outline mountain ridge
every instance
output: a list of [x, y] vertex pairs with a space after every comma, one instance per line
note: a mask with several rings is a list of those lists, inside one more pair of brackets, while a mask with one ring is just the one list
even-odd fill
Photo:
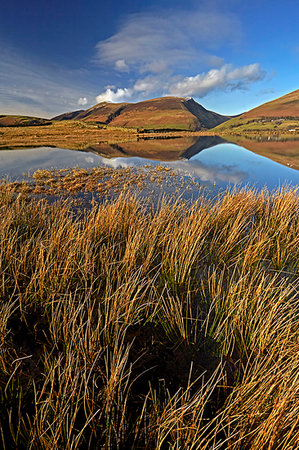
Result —
[[225, 116], [212, 111], [208, 110], [198, 103], [189, 97], [158, 97], [160, 98], [151, 99], [136, 103], [114, 103], [102, 102], [88, 109], [77, 114], [74, 112], [62, 114], [54, 117], [50, 120], [68, 120], [71, 114], [75, 114], [74, 119], [77, 120], [97, 122], [106, 125], [110, 124], [116, 126], [132, 128], [141, 128], [145, 130], [177, 130], [198, 131], [206, 129], [210, 129], [230, 119], [233, 116]]

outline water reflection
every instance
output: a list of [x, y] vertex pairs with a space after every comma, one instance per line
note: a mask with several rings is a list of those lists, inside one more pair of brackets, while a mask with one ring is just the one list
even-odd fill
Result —
[[[8, 176], [12, 179], [20, 178], [29, 171], [33, 172], [38, 169], [44, 169], [74, 167], [90, 168], [98, 165], [115, 168], [132, 166], [157, 165], [163, 163], [178, 171], [184, 177], [191, 177], [210, 187], [216, 185], [220, 188], [225, 188], [228, 184], [249, 185], [260, 188], [266, 186], [271, 189], [283, 184], [298, 185], [299, 181], [299, 172], [257, 154], [244, 148], [229, 142], [218, 136], [208, 136], [198, 137], [188, 136], [183, 138], [159, 139], [149, 139], [132, 142], [94, 144], [83, 151], [79, 151], [51, 148], [47, 147], [23, 150], [0, 150], [0, 177]], [[292, 155], [295, 162], [299, 152], [292, 154], [292, 147], [288, 141], [288, 154]], [[270, 143], [266, 141], [264, 149], [266, 152], [266, 145]], [[276, 150], [276, 155], [280, 152]]]
[[188, 136], [186, 137], [180, 137], [176, 138], [172, 137], [168, 138], [141, 138], [135, 141], [111, 143], [100, 143], [89, 146], [86, 150], [96, 153], [107, 158], [128, 157], [141, 157], [145, 159], [149, 159], [161, 161], [173, 161], [181, 159], [189, 159], [200, 152], [204, 149], [209, 148], [228, 141], [218, 136], [207, 136], [197, 137]]
[[242, 136], [230, 136], [228, 140], [255, 153], [273, 160], [274, 161], [292, 168], [299, 170], [299, 138], [282, 138], [278, 136], [268, 136], [264, 137], [260, 136], [253, 138]]

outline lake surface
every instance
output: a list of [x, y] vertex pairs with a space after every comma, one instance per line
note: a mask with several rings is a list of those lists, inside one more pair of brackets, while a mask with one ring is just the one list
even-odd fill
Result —
[[[55, 169], [75, 167], [90, 168], [100, 165], [113, 168], [149, 165], [153, 166], [161, 164], [172, 168], [184, 177], [191, 177], [205, 186], [214, 190], [224, 189], [228, 186], [248, 186], [260, 189], [266, 186], [270, 191], [282, 185], [299, 186], [299, 171], [260, 155], [241, 146], [228, 142], [217, 136], [205, 136], [200, 138], [194, 137], [163, 139], [152, 139], [112, 144], [102, 143], [94, 144], [84, 151], [53, 148], [48, 147], [12, 150], [0, 150], [0, 178], [7, 177], [11, 180], [21, 179], [26, 176], [28, 172], [32, 173], [38, 169]], [[292, 143], [283, 143], [292, 156], [290, 160], [296, 163], [298, 151], [292, 149]], [[272, 154], [279, 160], [273, 149]], [[250, 145], [254, 147], [254, 142]]]

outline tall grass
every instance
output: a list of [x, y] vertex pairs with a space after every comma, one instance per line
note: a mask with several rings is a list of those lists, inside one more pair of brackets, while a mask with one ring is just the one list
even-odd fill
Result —
[[67, 203], [49, 204], [22, 196], [11, 196], [5, 187], [0, 196], [0, 438], [3, 448], [58, 449], [96, 448], [211, 449], [296, 449], [299, 443], [299, 371], [298, 194], [295, 190], [283, 189], [272, 194], [247, 190], [229, 192], [214, 203], [202, 199], [191, 205], [178, 201], [162, 200], [156, 209], [150, 210], [133, 197], [121, 196], [115, 201], [96, 206], [77, 217]]

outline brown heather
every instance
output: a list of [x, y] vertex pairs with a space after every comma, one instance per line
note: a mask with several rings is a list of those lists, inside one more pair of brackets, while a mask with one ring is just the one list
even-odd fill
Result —
[[295, 190], [283, 189], [273, 194], [245, 190], [229, 192], [214, 203], [202, 199], [192, 205], [179, 201], [162, 200], [156, 209], [145, 208], [135, 197], [120, 195], [118, 199], [95, 206], [77, 217], [67, 203], [51, 204], [11, 192], [2, 184], [0, 200], [0, 438], [3, 448], [54, 449], [100, 448], [113, 449], [297, 449], [299, 442], [299, 344], [298, 251], [299, 247], [298, 212], [298, 194]]

